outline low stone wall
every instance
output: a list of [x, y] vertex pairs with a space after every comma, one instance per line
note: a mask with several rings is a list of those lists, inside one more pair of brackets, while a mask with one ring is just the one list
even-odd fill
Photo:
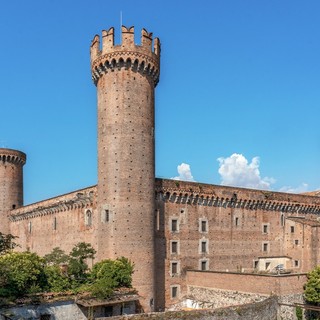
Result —
[[[113, 319], [124, 319], [137, 320], [150, 319], [159, 320], [163, 319], [174, 320], [225, 320], [225, 319], [232, 320], [276, 320], [277, 318], [278, 305], [276, 297], [271, 297], [261, 302], [234, 307], [222, 308], [214, 310], [173, 311], [171, 311], [160, 313], [140, 314], [127, 316], [121, 316], [111, 318]], [[109, 318], [98, 318], [100, 319], [106, 320]]]
[[[278, 303], [280, 304], [278, 313], [280, 319], [289, 320], [296, 320], [296, 307], [287, 306], [285, 305], [280, 305], [282, 304], [293, 305], [294, 303], [298, 303], [302, 304], [305, 302], [303, 296], [303, 294], [290, 294], [292, 295], [287, 295], [279, 297], [278, 298]], [[305, 313], [304, 309], [302, 313]]]
[[59, 301], [55, 302], [49, 303], [44, 303], [37, 305], [26, 305], [0, 309], [0, 320], [7, 319], [4, 317], [15, 319], [40, 319], [41, 316], [47, 315], [51, 315], [52, 319], [56, 319], [80, 320], [86, 320], [87, 318], [83, 313], [79, 307], [72, 301]]
[[265, 295], [249, 293], [245, 293], [236, 291], [230, 291], [215, 289], [196, 287], [188, 286], [188, 298], [185, 302], [185, 306], [190, 308], [201, 309], [213, 309], [237, 305], [241, 305], [250, 303], [254, 303], [262, 301], [268, 298], [269, 296]]

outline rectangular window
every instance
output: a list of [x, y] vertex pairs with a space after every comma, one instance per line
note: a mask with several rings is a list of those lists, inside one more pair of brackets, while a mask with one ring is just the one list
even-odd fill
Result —
[[201, 231], [203, 232], [207, 232], [207, 221], [203, 220], [201, 222]]
[[259, 265], [259, 260], [254, 260], [254, 269], [257, 269]]
[[266, 234], [268, 233], [268, 225], [263, 225], [263, 233]]
[[271, 263], [270, 262], [266, 262], [265, 265], [265, 270], [268, 270], [270, 266]]
[[299, 260], [294, 260], [294, 267], [299, 267]]
[[32, 223], [31, 220], [28, 224], [28, 230], [30, 234], [32, 230]]
[[202, 241], [201, 244], [201, 251], [202, 253], [206, 253], [207, 251], [207, 242], [206, 241]]
[[264, 252], [268, 252], [268, 243], [263, 243], [263, 250]]
[[105, 221], [108, 222], [109, 222], [110, 217], [109, 212], [109, 211], [107, 208], [105, 211]]
[[178, 242], [176, 241], [172, 241], [171, 244], [171, 253], [173, 254], [177, 254], [178, 252]]
[[208, 265], [207, 261], [201, 261], [201, 269], [202, 271], [206, 271], [207, 269], [207, 265]]
[[295, 231], [295, 230], [294, 226], [291, 226], [290, 229], [291, 233], [294, 233]]
[[239, 224], [239, 218], [237, 216], [235, 219], [235, 226], [238, 226]]
[[156, 230], [159, 231], [160, 229], [160, 211], [158, 208], [156, 211]]
[[299, 244], [299, 240], [295, 240], [294, 242], [296, 246], [297, 245]]
[[171, 222], [171, 231], [173, 232], [177, 232], [178, 230], [178, 220], [176, 219], [172, 219]]
[[58, 218], [54, 217], [53, 222], [53, 230], [56, 230], [57, 228], [57, 219]]
[[178, 297], [178, 287], [176, 286], [172, 286], [171, 289], [171, 298], [173, 299]]
[[171, 265], [171, 274], [174, 275], [178, 273], [178, 263], [176, 262], [172, 262]]

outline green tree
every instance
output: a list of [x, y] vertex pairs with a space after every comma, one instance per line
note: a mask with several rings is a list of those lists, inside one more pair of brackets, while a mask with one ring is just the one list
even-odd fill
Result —
[[113, 260], [107, 259], [97, 263], [93, 267], [91, 273], [91, 279], [93, 283], [90, 289], [91, 293], [95, 296], [99, 298], [106, 298], [110, 296], [115, 288], [124, 287], [131, 287], [132, 283], [132, 275], [134, 271], [134, 266], [131, 261], [124, 257]]
[[0, 256], [0, 279], [1, 286], [0, 295], [3, 296], [15, 296], [13, 297], [21, 296], [28, 293], [33, 293], [42, 291], [46, 284], [46, 279], [44, 271], [44, 260], [34, 253], [26, 252], [13, 252]]
[[69, 256], [62, 250], [58, 247], [56, 247], [50, 252], [52, 253], [47, 254], [43, 257], [47, 265], [53, 265], [57, 266], [62, 264], [66, 264], [69, 260]]
[[56, 292], [64, 292], [70, 290], [72, 286], [70, 279], [67, 275], [63, 273], [60, 267], [56, 265], [49, 265], [45, 266], [44, 271], [46, 276], [46, 280], [47, 284], [46, 289], [47, 291]]
[[88, 269], [87, 259], [94, 259], [95, 253], [96, 253], [95, 249], [91, 246], [91, 244], [83, 242], [80, 242], [73, 248], [69, 255], [68, 269], [68, 273], [76, 282], [80, 283], [84, 283], [87, 277], [87, 273]]
[[0, 232], [0, 254], [4, 254], [8, 252], [9, 252], [16, 247], [17, 247], [17, 244], [13, 241], [18, 237], [11, 235], [13, 234], [4, 234]]
[[318, 305], [319, 303], [320, 305], [320, 266], [317, 266], [316, 268], [307, 274], [307, 278], [308, 278], [307, 282], [305, 285], [304, 295], [307, 302]]

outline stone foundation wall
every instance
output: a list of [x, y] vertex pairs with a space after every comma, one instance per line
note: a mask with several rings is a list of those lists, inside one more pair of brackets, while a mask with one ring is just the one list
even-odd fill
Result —
[[269, 296], [259, 294], [247, 293], [235, 291], [228, 291], [224, 290], [214, 289], [195, 287], [189, 287], [188, 290], [189, 294], [188, 299], [184, 301], [184, 305], [187, 307], [207, 309], [213, 309], [230, 306], [242, 305], [250, 303], [254, 303], [259, 302], [265, 300]]
[[[272, 297], [265, 300], [261, 302], [254, 304], [249, 304], [241, 306], [236, 307], [222, 308], [210, 311], [206, 310], [184, 311], [174, 311], [162, 313], [141, 314], [137, 315], [124, 316], [112, 317], [116, 320], [123, 319], [137, 320], [148, 319], [153, 319], [158, 320], [162, 319], [179, 320], [195, 320], [193, 319], [202, 320], [226, 320], [224, 319], [233, 320], [276, 320], [277, 318], [278, 305], [276, 297]], [[99, 320], [107, 319], [109, 318], [101, 318]]]
[[36, 319], [40, 319], [40, 316], [47, 315], [51, 315], [51, 319], [61, 320], [65, 319], [72, 320], [86, 320], [87, 318], [83, 313], [79, 307], [72, 301], [60, 301], [53, 303], [47, 303], [36, 305], [26, 305], [9, 308], [0, 309], [0, 320], [8, 319], [30, 319], [28, 320]]

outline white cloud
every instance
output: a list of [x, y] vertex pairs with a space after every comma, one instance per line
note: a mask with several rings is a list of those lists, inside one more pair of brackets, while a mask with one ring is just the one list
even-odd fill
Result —
[[185, 163], [181, 163], [181, 164], [177, 166], [177, 169], [179, 176], [171, 178], [175, 180], [188, 181], [195, 181], [193, 177], [191, 172], [190, 165]]
[[266, 177], [262, 179], [260, 175], [259, 164], [259, 157], [255, 157], [251, 160], [251, 164], [242, 154], [233, 153], [230, 157], [225, 158], [221, 157], [217, 159], [219, 162], [219, 169], [218, 171], [221, 177], [221, 184], [225, 185], [243, 187], [259, 189], [270, 189], [271, 184], [275, 183], [275, 179]]
[[281, 190], [278, 191], [282, 192], [291, 193], [300, 193], [307, 192], [308, 190], [308, 184], [306, 183], [302, 183], [301, 185], [295, 188], [290, 186], [285, 186], [279, 189]]

